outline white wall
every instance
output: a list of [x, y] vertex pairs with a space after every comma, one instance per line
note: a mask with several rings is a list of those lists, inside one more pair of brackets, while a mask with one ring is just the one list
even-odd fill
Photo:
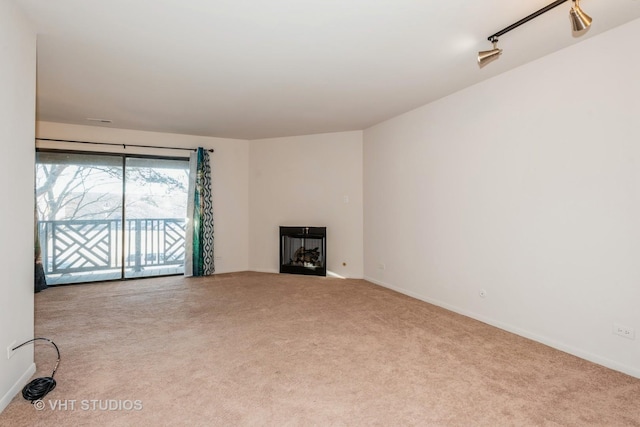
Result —
[[0, 212], [0, 271], [4, 272], [0, 283], [0, 412], [4, 408], [27, 381], [36, 368], [33, 362], [33, 345], [19, 349], [9, 361], [6, 355], [6, 348], [15, 341], [19, 344], [33, 337], [34, 248], [33, 241], [33, 193], [35, 93], [35, 77], [36, 37], [35, 32], [12, 1], [0, 0], [0, 121], [0, 144], [2, 152], [0, 159], [0, 196], [3, 206]]
[[[375, 282], [543, 342], [640, 378], [640, 54], [636, 44], [640, 37], [640, 19], [630, 23], [378, 125], [364, 131], [364, 224], [365, 278]], [[614, 321], [635, 329], [636, 340], [629, 340], [612, 334]], [[482, 288], [488, 293], [484, 299], [478, 295]]]
[[327, 226], [327, 270], [342, 277], [363, 278], [362, 237], [363, 226], [362, 193], [362, 131], [356, 131], [293, 137], [267, 139], [251, 141], [250, 164], [250, 268], [257, 271], [279, 272], [279, 226]]
[[[215, 257], [216, 273], [223, 273], [248, 270], [249, 266], [248, 262], [249, 222], [248, 214], [249, 198], [248, 170], [249, 158], [249, 141], [241, 140], [139, 131], [96, 126], [83, 126], [46, 122], [38, 122], [37, 137], [42, 138], [87, 141], [139, 145], [150, 145], [187, 148], [204, 147], [216, 150], [211, 155], [215, 232]], [[38, 147], [53, 147], [88, 151], [93, 150], [123, 152], [119, 147], [114, 148], [84, 144], [68, 144], [56, 142], [46, 142], [38, 141]], [[185, 151], [176, 151], [141, 149], [129, 146], [125, 149], [127, 153], [184, 156]]]

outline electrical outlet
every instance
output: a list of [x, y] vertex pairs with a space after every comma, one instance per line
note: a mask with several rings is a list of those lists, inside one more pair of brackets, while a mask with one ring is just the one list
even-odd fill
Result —
[[380, 270], [384, 270], [386, 269], [386, 265], [383, 263], [378, 263], [378, 269]]
[[10, 359], [13, 355], [15, 351], [12, 349], [16, 347], [16, 341], [13, 341], [7, 348], [7, 359]]
[[615, 323], [614, 322], [613, 329], [613, 333], [620, 336], [633, 340], [635, 339], [635, 330], [629, 327]]

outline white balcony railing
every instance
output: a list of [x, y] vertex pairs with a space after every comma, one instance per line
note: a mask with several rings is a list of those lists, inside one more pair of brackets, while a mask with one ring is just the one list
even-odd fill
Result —
[[60, 274], [86, 272], [95, 272], [125, 268], [140, 271], [146, 267], [171, 266], [184, 264], [185, 248], [185, 232], [186, 222], [184, 218], [152, 218], [150, 219], [131, 219], [124, 221], [124, 230], [122, 220], [83, 220], [39, 221], [39, 231], [44, 269], [46, 274]]

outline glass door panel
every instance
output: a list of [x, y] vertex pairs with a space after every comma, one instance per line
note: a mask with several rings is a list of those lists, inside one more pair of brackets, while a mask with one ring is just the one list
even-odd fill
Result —
[[43, 267], [49, 285], [121, 279], [122, 239], [122, 211], [123, 166], [121, 157], [98, 154], [89, 154], [54, 152], [36, 152], [36, 196]]
[[131, 278], [184, 273], [185, 237], [189, 164], [187, 159], [174, 159], [140, 158], [127, 157], [125, 169], [125, 231], [124, 278]]

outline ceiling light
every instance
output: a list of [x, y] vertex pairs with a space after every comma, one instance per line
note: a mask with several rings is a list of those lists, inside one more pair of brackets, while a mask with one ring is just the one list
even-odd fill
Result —
[[[478, 63], [481, 67], [494, 59], [498, 58], [502, 52], [502, 49], [498, 49], [496, 45], [499, 37], [508, 32], [564, 3], [569, 0], [557, 0], [552, 3], [531, 14], [509, 26], [488, 37], [488, 39], [493, 45], [493, 49], [486, 51], [479, 51], [477, 59]], [[591, 24], [592, 20], [579, 6], [579, 0], [572, 0], [574, 4], [570, 11], [570, 16], [573, 32], [581, 32], [587, 29]]]
[[480, 51], [477, 58], [479, 66], [483, 66], [485, 65], [493, 60], [497, 59], [502, 53], [502, 49], [497, 48], [498, 39], [494, 38], [492, 41], [493, 45], [493, 49], [485, 51]]
[[573, 31], [578, 32], [586, 30], [591, 24], [592, 18], [582, 11], [582, 10], [579, 6], [579, 0], [573, 0], [574, 4], [570, 11], [570, 17], [572, 25]]

